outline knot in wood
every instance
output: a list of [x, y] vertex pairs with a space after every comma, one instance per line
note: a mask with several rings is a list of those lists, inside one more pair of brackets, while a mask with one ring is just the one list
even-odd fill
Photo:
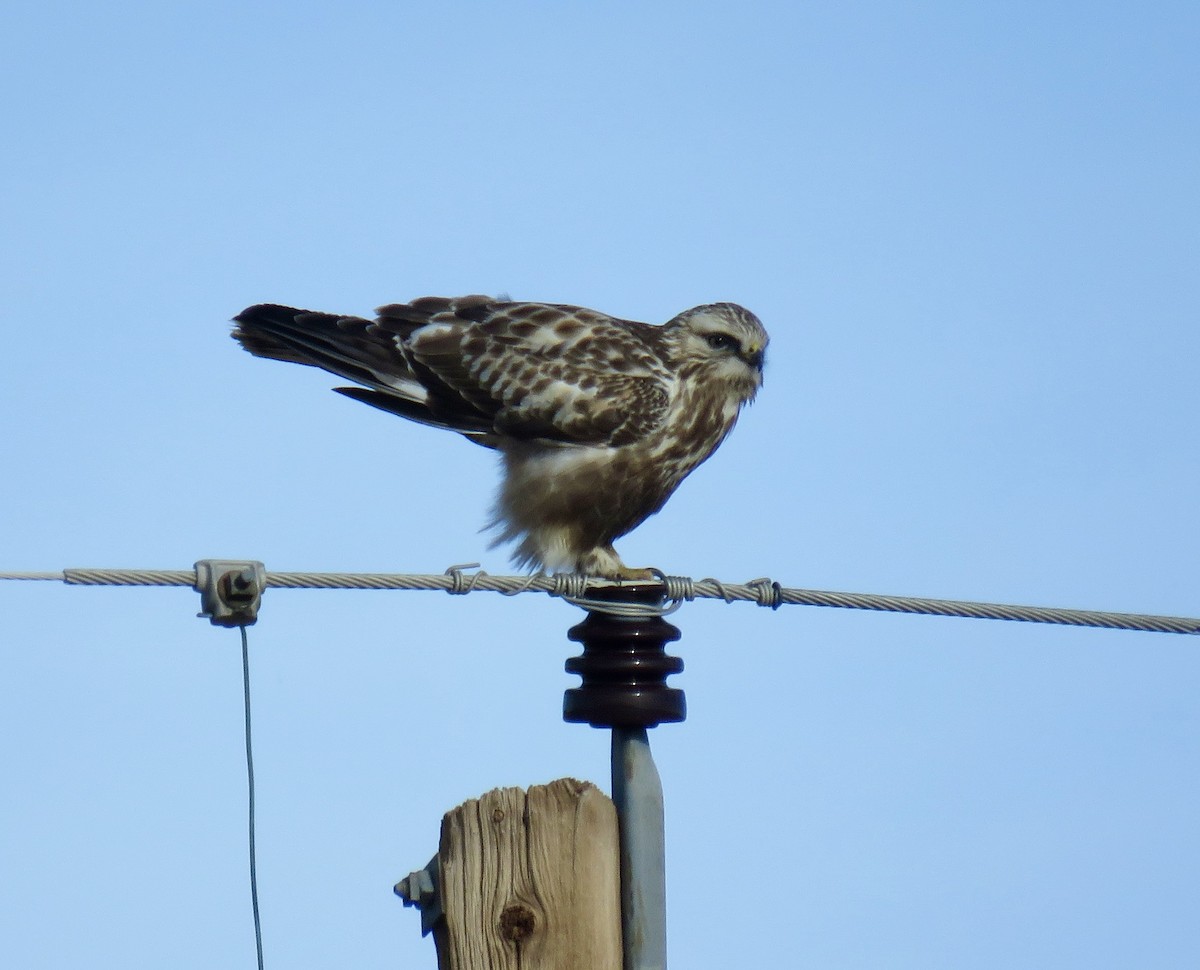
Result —
[[499, 926], [502, 937], [511, 942], [520, 943], [532, 934], [536, 925], [536, 917], [534, 913], [527, 905], [516, 903], [505, 907], [499, 918]]

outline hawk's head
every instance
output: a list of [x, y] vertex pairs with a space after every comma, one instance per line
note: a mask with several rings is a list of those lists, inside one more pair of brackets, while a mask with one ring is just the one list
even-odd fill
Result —
[[754, 314], [737, 304], [718, 303], [695, 307], [676, 316], [664, 328], [673, 359], [678, 367], [681, 379], [708, 382], [723, 382], [740, 401], [752, 400], [761, 384], [768, 336], [762, 324]]

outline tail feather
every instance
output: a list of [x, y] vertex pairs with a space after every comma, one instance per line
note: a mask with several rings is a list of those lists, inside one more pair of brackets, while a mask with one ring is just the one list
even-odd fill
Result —
[[404, 342], [413, 331], [428, 321], [431, 308], [391, 306], [391, 314], [377, 322], [358, 317], [316, 312], [275, 304], [261, 304], [247, 308], [235, 317], [232, 335], [247, 351], [257, 356], [316, 367], [363, 386], [334, 389], [348, 397], [420, 423], [458, 432], [478, 443], [490, 446], [491, 419], [453, 395], [432, 375], [426, 375], [432, 389], [428, 388], [404, 351]]
[[233, 337], [248, 351], [257, 356], [318, 367], [359, 384], [400, 396], [416, 404], [424, 403], [427, 393], [414, 376], [399, 344], [391, 336], [372, 334], [373, 322], [363, 318], [316, 312], [272, 304], [261, 304], [249, 308], [234, 318]]

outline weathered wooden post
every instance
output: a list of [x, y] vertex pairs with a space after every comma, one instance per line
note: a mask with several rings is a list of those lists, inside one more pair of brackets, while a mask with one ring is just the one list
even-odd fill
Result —
[[649, 750], [647, 728], [685, 719], [684, 692], [665, 686], [666, 677], [683, 669], [682, 660], [665, 655], [665, 643], [678, 639], [680, 631], [662, 618], [666, 589], [661, 582], [615, 584], [588, 590], [586, 619], [569, 630], [569, 638], [583, 645], [583, 655], [567, 660], [566, 669], [581, 676], [582, 684], [565, 692], [563, 719], [612, 730], [612, 801], [590, 784], [563, 779], [528, 790], [501, 789], [465, 803], [444, 816], [438, 854], [424, 870], [412, 874], [395, 887], [406, 903], [421, 907], [423, 931], [434, 932], [440, 970], [666, 970], [664, 813], [661, 783]]
[[433, 931], [439, 970], [617, 970], [621, 968], [619, 857], [616, 812], [610, 799], [590, 783], [562, 779], [524, 791], [518, 788], [497, 789], [452, 810], [443, 819], [438, 854], [426, 869], [412, 874], [395, 887], [408, 904], [421, 906], [423, 931]]

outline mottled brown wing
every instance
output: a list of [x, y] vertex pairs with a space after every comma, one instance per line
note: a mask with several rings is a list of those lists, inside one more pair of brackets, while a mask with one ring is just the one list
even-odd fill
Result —
[[666, 410], [668, 374], [659, 344], [657, 328], [572, 306], [519, 303], [448, 305], [435, 309], [430, 299], [409, 305], [418, 311], [433, 310], [424, 325], [411, 330], [406, 346], [415, 374], [446, 407], [452, 396], [476, 412], [490, 415], [497, 433], [506, 437], [565, 443], [625, 444], [636, 440], [657, 426]]

